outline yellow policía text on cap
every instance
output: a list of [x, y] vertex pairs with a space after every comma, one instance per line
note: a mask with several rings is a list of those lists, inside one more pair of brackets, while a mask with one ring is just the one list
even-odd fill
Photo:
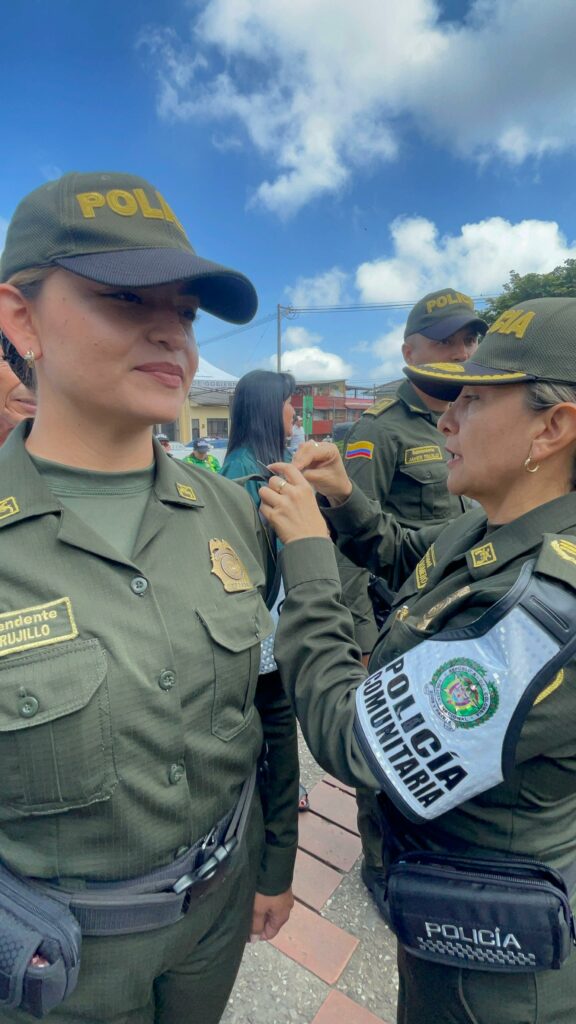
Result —
[[453, 304], [464, 304], [473, 308], [473, 302], [471, 298], [464, 294], [456, 292], [446, 292], [430, 300], [426, 304], [427, 313], [431, 313], [435, 309], [440, 309]]
[[112, 189], [105, 193], [95, 192], [78, 193], [75, 197], [85, 219], [94, 219], [97, 215], [96, 211], [106, 206], [115, 213], [124, 217], [131, 217], [139, 214], [148, 219], [160, 219], [174, 224], [184, 233], [183, 227], [168, 204], [157, 190], [153, 193], [159, 205], [155, 207], [149, 200], [144, 189], [136, 188], [132, 190]]
[[488, 333], [497, 332], [503, 334], [514, 334], [517, 338], [522, 339], [529, 325], [535, 316], [535, 312], [526, 312], [516, 309], [511, 309], [504, 312], [494, 323], [490, 328]]

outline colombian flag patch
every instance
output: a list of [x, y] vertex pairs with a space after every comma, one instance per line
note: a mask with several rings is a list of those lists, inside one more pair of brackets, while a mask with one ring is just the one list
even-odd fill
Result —
[[367, 441], [361, 441], [359, 442], [349, 443], [346, 449], [345, 458], [348, 459], [359, 457], [363, 457], [372, 460], [374, 448], [374, 443]]

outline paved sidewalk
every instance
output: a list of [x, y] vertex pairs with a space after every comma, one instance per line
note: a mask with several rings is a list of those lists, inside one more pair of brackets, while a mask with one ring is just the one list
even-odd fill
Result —
[[222, 1024], [393, 1024], [397, 990], [394, 941], [362, 883], [359, 872], [361, 848], [356, 826], [356, 806], [352, 790], [322, 772], [301, 744], [302, 780], [308, 785], [311, 809], [299, 816], [300, 833], [294, 885], [296, 903], [289, 922], [273, 942], [249, 945]]

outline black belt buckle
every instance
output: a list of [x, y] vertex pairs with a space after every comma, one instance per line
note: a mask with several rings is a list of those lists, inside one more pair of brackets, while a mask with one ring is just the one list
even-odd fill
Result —
[[192, 898], [202, 898], [214, 887], [217, 881], [221, 881], [227, 872], [222, 870], [238, 846], [238, 840], [236, 836], [232, 836], [228, 841], [219, 845], [207, 859], [207, 860], [192, 872], [184, 875], [177, 879], [172, 888], [176, 894], [185, 894], [183, 906], [183, 912], [187, 912]]

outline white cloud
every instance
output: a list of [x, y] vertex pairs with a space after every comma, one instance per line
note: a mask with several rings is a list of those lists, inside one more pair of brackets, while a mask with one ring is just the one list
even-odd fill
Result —
[[[327, 352], [316, 346], [310, 346], [285, 352], [282, 357], [282, 369], [291, 372], [298, 380], [309, 381], [335, 380], [346, 379], [352, 372], [352, 366], [336, 353]], [[276, 368], [276, 356], [271, 356], [268, 361], [271, 368]]]
[[306, 328], [299, 326], [289, 326], [283, 333], [283, 342], [286, 347], [291, 348], [303, 348], [316, 345], [322, 341], [322, 336], [314, 332], [310, 332]]
[[576, 30], [576, 4], [571, 0], [474, 0], [466, 19], [458, 23], [440, 22], [441, 0], [364, 0], [363, 5], [344, 0], [205, 0], [196, 6], [190, 43], [182, 43], [171, 29], [148, 29], [139, 41], [151, 51], [159, 85], [157, 105], [162, 118], [220, 121], [239, 124], [256, 149], [270, 161], [270, 176], [255, 188], [254, 199], [278, 214], [286, 217], [317, 197], [342, 190], [355, 170], [395, 159], [402, 145], [402, 130], [408, 121], [433, 140], [470, 160], [503, 160], [512, 165], [571, 148], [576, 144], [576, 79], [573, 73], [573, 42]]
[[348, 275], [335, 266], [330, 270], [313, 277], [305, 278], [299, 278], [294, 286], [286, 289], [289, 300], [291, 306], [298, 308], [314, 306], [322, 306], [343, 304], [346, 300], [346, 286], [348, 279]]
[[[291, 372], [298, 380], [316, 381], [342, 379], [349, 377], [353, 367], [338, 354], [326, 351], [321, 346], [323, 339], [321, 335], [300, 326], [288, 326], [283, 333], [282, 369]], [[276, 369], [276, 355], [268, 357], [267, 364], [271, 369]]]
[[403, 340], [403, 325], [397, 325], [392, 327], [376, 339], [371, 346], [372, 351], [379, 361], [370, 372], [371, 377], [380, 381], [387, 381], [402, 377], [402, 368], [404, 361], [401, 352], [401, 348]]
[[393, 255], [361, 264], [356, 270], [356, 283], [362, 302], [414, 301], [427, 292], [446, 286], [455, 287], [475, 296], [499, 294], [512, 269], [521, 274], [530, 272], [541, 273], [549, 272], [567, 259], [576, 257], [576, 243], [569, 244], [555, 221], [524, 220], [514, 223], [500, 217], [493, 217], [474, 223], [463, 225], [459, 234], [440, 236], [434, 223], [422, 217], [396, 219], [390, 226]]

